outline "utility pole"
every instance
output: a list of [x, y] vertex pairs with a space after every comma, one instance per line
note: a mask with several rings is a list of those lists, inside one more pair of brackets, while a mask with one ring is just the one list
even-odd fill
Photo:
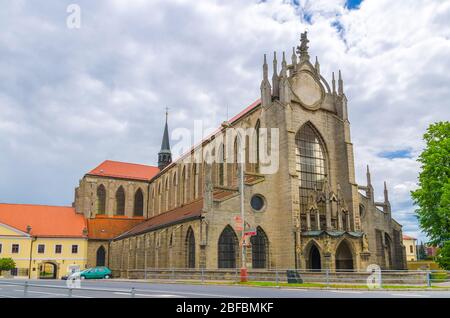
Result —
[[244, 197], [244, 172], [245, 154], [245, 150], [243, 154], [243, 150], [241, 146], [240, 157], [240, 186], [240, 205], [242, 224], [241, 247], [242, 256], [241, 257], [242, 262], [241, 266], [240, 275], [240, 282], [247, 282], [248, 278], [248, 274], [246, 264], [246, 256], [245, 233], [245, 228], [246, 222], [245, 224]]

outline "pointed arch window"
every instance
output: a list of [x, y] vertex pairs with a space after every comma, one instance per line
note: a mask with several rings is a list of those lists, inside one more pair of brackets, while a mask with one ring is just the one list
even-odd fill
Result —
[[140, 188], [136, 191], [134, 201], [134, 216], [143, 216], [144, 205], [144, 201], [143, 194], [142, 190]]
[[255, 170], [258, 174], [259, 173], [260, 157], [260, 121], [258, 120], [255, 127], [256, 139], [256, 147], [255, 152], [256, 150], [255, 159], [256, 157]]
[[268, 240], [266, 235], [262, 228], [258, 227], [257, 230], [257, 234], [251, 237], [252, 253], [252, 267], [257, 269], [266, 268], [267, 266], [267, 262]]
[[223, 231], [220, 236], [218, 244], [218, 268], [236, 268], [236, 260], [238, 245], [238, 240], [236, 235], [233, 229], [228, 225]]
[[103, 184], [97, 187], [97, 206], [96, 210], [97, 214], [105, 214], [106, 210], [106, 190]]
[[299, 178], [300, 196], [300, 203], [302, 212], [306, 211], [307, 207], [307, 200], [309, 191], [316, 189], [320, 190], [327, 176], [327, 166], [325, 148], [321, 138], [314, 128], [310, 123], [306, 123], [298, 132], [295, 139], [296, 143], [296, 169]]
[[224, 155], [225, 153], [224, 144], [220, 144], [218, 148], [218, 181], [219, 185], [224, 185], [224, 169], [225, 159]]
[[187, 260], [187, 268], [195, 268], [195, 239], [194, 232], [191, 227], [189, 227], [186, 238], [186, 246], [187, 252], [186, 250]]
[[125, 192], [123, 187], [121, 185], [118, 190], [116, 192], [116, 215], [124, 215], [125, 213]]

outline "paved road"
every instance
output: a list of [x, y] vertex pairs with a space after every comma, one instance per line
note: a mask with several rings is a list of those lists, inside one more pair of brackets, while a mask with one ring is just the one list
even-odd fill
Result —
[[[277, 288], [269, 288], [234, 286], [208, 285], [173, 284], [104, 280], [97, 280], [93, 281], [82, 281], [81, 289], [74, 289], [71, 297], [78, 298], [129, 298], [131, 288], [135, 287], [135, 297], [142, 298], [225, 298], [308, 298], [312, 297], [325, 298], [450, 298], [450, 291], [394, 291], [324, 290]], [[57, 286], [66, 287], [65, 281], [37, 280], [28, 280], [29, 284], [45, 285], [47, 287], [29, 287], [27, 295], [24, 295], [24, 287], [13, 284], [24, 284], [25, 280], [0, 280], [0, 298], [21, 298], [25, 297], [40, 298], [68, 298], [68, 289], [53, 288]], [[102, 289], [104, 290], [87, 290], [83, 288]]]

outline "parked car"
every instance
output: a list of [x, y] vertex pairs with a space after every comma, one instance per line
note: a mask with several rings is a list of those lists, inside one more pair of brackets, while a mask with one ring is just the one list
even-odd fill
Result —
[[98, 266], [100, 267], [95, 267], [86, 269], [80, 272], [80, 278], [83, 279], [107, 279], [112, 278], [112, 272], [108, 267], [102, 266]]
[[111, 270], [107, 267], [101, 266], [97, 267], [95, 267], [86, 269], [82, 271], [76, 273], [72, 273], [62, 276], [62, 278], [60, 279], [66, 280], [75, 274], [81, 279], [107, 279], [112, 278], [112, 274]]

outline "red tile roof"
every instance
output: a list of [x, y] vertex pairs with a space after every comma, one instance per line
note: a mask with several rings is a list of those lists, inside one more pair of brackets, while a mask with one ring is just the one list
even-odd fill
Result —
[[139, 164], [128, 163], [108, 160], [106, 160], [99, 165], [88, 173], [88, 175], [111, 177], [128, 179], [137, 180], [147, 181], [151, 179], [160, 172], [158, 167]]
[[85, 217], [81, 214], [76, 214], [74, 207], [58, 206], [35, 205], [25, 204], [10, 204], [0, 203], [0, 222], [23, 232], [27, 232], [27, 226], [31, 226], [31, 230], [30, 234], [33, 236], [48, 237], [84, 237], [83, 230], [87, 227]]
[[87, 220], [89, 236], [89, 239], [109, 240], [129, 230], [138, 224], [144, 222], [144, 218], [121, 218], [113, 217], [115, 218], [105, 217], [96, 218]]
[[120, 239], [144, 233], [164, 227], [177, 222], [184, 221], [191, 219], [200, 218], [203, 207], [203, 199], [199, 199], [180, 207], [176, 208], [172, 210], [158, 215], [150, 218], [134, 227], [130, 230], [115, 238]]
[[403, 235], [403, 239], [406, 240], [418, 240], [415, 238], [407, 235]]

